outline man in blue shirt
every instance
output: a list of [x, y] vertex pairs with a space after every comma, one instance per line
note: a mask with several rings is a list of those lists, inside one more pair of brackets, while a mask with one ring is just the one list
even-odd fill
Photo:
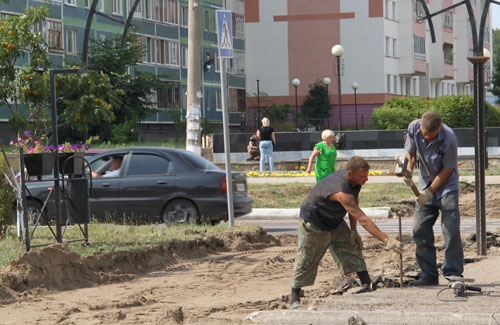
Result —
[[[437, 285], [439, 283], [433, 227], [441, 213], [441, 225], [445, 246], [445, 254], [442, 272], [444, 277], [449, 280], [453, 276], [462, 276], [464, 260], [462, 243], [460, 231], [460, 215], [458, 207], [458, 185], [459, 179], [457, 161], [458, 142], [454, 130], [441, 122], [441, 117], [438, 113], [430, 111], [425, 113], [420, 120], [415, 120], [409, 124], [407, 138], [405, 144], [406, 156], [408, 160], [407, 170], [413, 171], [418, 153], [419, 157], [419, 186], [420, 194], [417, 199], [414, 216], [413, 237], [416, 244], [416, 260], [421, 270], [418, 280], [410, 281], [410, 285], [421, 286]], [[411, 176], [404, 180], [410, 185]]]

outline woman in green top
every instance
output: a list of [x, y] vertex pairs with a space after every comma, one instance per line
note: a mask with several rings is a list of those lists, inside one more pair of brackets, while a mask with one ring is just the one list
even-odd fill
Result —
[[310, 173], [312, 169], [312, 165], [316, 157], [315, 169], [316, 179], [317, 183], [326, 176], [332, 173], [336, 170], [335, 166], [336, 162], [337, 153], [335, 145], [333, 144], [334, 138], [334, 132], [328, 129], [326, 129], [321, 133], [322, 141], [314, 145], [314, 148], [309, 159], [308, 166], [306, 170], [307, 173]]

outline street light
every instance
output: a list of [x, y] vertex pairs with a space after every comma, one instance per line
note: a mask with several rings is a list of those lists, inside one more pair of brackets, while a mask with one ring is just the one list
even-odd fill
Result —
[[256, 126], [257, 128], [261, 125], [259, 125], [260, 119], [260, 91], [259, 86], [260, 78], [258, 78], [256, 79], [257, 83], [257, 117]]
[[295, 125], [295, 129], [298, 130], [298, 120], [297, 122], [298, 116], [298, 106], [297, 93], [297, 89], [300, 84], [300, 80], [297, 78], [296, 78], [292, 80], [292, 85], [294, 86], [295, 90]]
[[355, 110], [355, 114], [356, 130], [358, 130], [358, 122], [357, 105], [357, 90], [359, 87], [359, 83], [357, 82], [353, 82], [351, 85], [351, 86], [354, 91]]
[[331, 83], [331, 79], [329, 77], [325, 77], [323, 80], [323, 84], [326, 86], [327, 96], [328, 109], [327, 110], [327, 117], [328, 129], [330, 129], [330, 116], [329, 111], [330, 107], [329, 96], [329, 92], [328, 88], [330, 83]]
[[338, 87], [338, 96], [339, 116], [339, 131], [342, 130], [342, 120], [341, 93], [341, 82], [340, 63], [340, 59], [341, 57], [344, 53], [344, 48], [340, 45], [334, 45], [331, 51], [333, 56], [335, 56], [337, 60], [337, 67]]

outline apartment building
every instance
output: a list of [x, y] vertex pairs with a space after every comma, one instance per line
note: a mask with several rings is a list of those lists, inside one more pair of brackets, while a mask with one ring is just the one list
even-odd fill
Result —
[[[462, 5], [437, 15], [432, 19], [437, 42], [431, 43], [428, 21], [419, 22], [417, 18], [425, 14], [419, 1], [383, 0], [307, 0], [246, 0], [247, 93], [256, 94], [257, 79], [261, 91], [266, 93], [274, 102], [296, 106], [295, 90], [299, 107], [309, 90], [308, 86], [327, 77], [331, 82], [328, 87], [332, 105], [329, 125], [339, 125], [339, 114], [343, 126], [350, 129], [355, 123], [368, 124], [372, 110], [393, 96], [409, 96], [434, 97], [451, 94], [473, 94], [473, 66], [466, 58], [474, 55], [471, 28], [466, 8]], [[452, 0], [426, 1], [431, 13], [447, 8], [457, 2]], [[471, 0], [476, 21], [479, 25], [484, 1]], [[484, 47], [491, 51], [491, 25], [488, 17], [484, 35]], [[344, 48], [344, 54], [338, 58], [332, 55], [332, 47], [338, 44]], [[256, 98], [248, 98], [248, 111], [255, 111]], [[491, 62], [485, 65], [485, 83], [489, 80]], [[295, 89], [292, 79], [299, 79], [301, 84]], [[355, 90], [352, 86], [355, 81], [360, 86]]]
[[[145, 49], [142, 61], [135, 69], [154, 73], [166, 82], [173, 83], [174, 86], [164, 91], [157, 92], [154, 101], [159, 110], [157, 114], [149, 117], [143, 124], [173, 124], [177, 118], [186, 116], [186, 102], [188, 30], [188, 0], [140, 0], [134, 13], [130, 30], [140, 36], [139, 40]], [[202, 44], [201, 48], [203, 61], [199, 67], [202, 71], [202, 97], [203, 118], [209, 121], [222, 121], [219, 61], [217, 57], [217, 40], [215, 11], [220, 9], [231, 10], [233, 19], [233, 36], [234, 58], [230, 60], [228, 71], [228, 106], [232, 123], [239, 125], [241, 115], [245, 110], [245, 65], [244, 0], [200, 0]], [[85, 27], [92, 0], [11, 0], [9, 4], [0, 3], [0, 16], [21, 15], [26, 7], [45, 5], [50, 8], [50, 17], [39, 26], [34, 27], [40, 30], [48, 46], [54, 68], [63, 68], [65, 63], [69, 61], [81, 60]], [[122, 35], [125, 23], [135, 0], [99, 0], [91, 26], [91, 38], [109, 38]], [[0, 110], [0, 119], [5, 121], [9, 118], [7, 110]], [[209, 65], [203, 64], [210, 58], [214, 58], [214, 64]]]

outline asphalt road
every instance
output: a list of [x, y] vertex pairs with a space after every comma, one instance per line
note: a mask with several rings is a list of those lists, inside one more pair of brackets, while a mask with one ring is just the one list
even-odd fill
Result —
[[[237, 218], [235, 222], [237, 224], [244, 223], [248, 223], [256, 225], [266, 229], [268, 233], [273, 234], [285, 233], [296, 234], [298, 227], [298, 218], [292, 218], [284, 219], [286, 218], [274, 219], [271, 217], [267, 218], [250, 219], [244, 218]], [[397, 219], [377, 219], [373, 220], [382, 231], [386, 233], [399, 233], [399, 225]], [[461, 220], [461, 235], [472, 234], [476, 234], [476, 220], [469, 219], [467, 220]], [[413, 219], [409, 220], [402, 220], [402, 232], [406, 234], [411, 234], [412, 232]], [[487, 221], [486, 224], [488, 229], [496, 229], [500, 228], [500, 220], [495, 221]], [[439, 221], [433, 227], [435, 234], [441, 234], [441, 227]], [[368, 234], [364, 228], [358, 226], [358, 232], [361, 234]]]

